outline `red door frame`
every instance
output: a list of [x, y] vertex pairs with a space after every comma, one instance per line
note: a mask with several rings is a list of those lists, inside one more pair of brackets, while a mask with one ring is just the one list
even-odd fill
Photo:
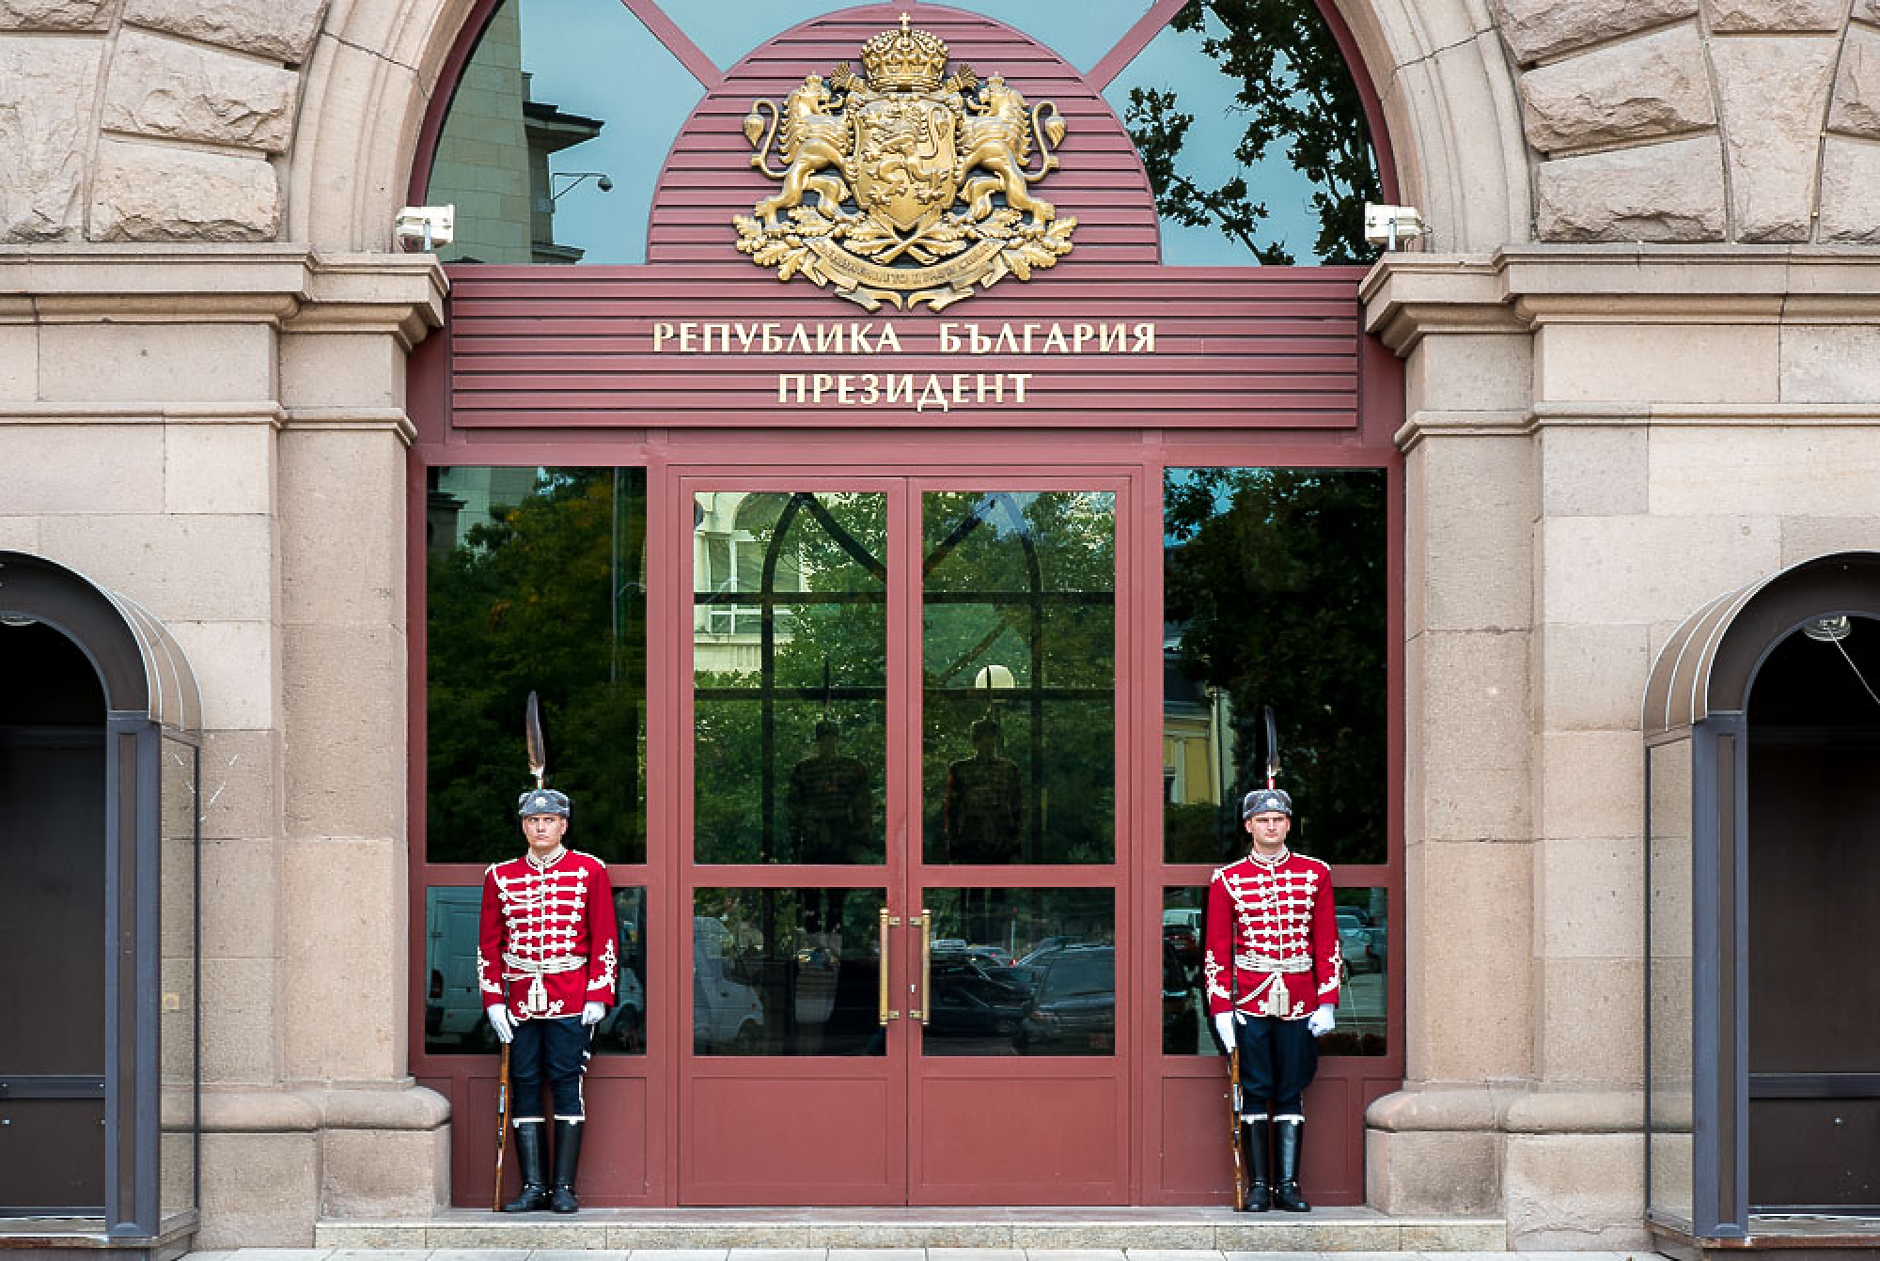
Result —
[[[1340, 885], [1382, 885], [1391, 897], [1388, 1055], [1324, 1060], [1308, 1107], [1355, 1118], [1334, 1141], [1321, 1123], [1307, 1147], [1307, 1183], [1318, 1203], [1357, 1203], [1363, 1200], [1362, 1105], [1401, 1083], [1404, 1062], [1403, 807], [1403, 463], [1391, 439], [1403, 419], [1402, 364], [1375, 342], [1359, 335], [1355, 426], [1308, 430], [1254, 411], [1218, 414], [1222, 428], [1162, 429], [1150, 417], [1055, 417], [1056, 429], [970, 420], [950, 428], [860, 424], [839, 431], [790, 415], [785, 430], [759, 428], [687, 429], [677, 413], [629, 407], [584, 415], [565, 409], [548, 427], [466, 429], [451, 426], [451, 327], [421, 342], [410, 362], [410, 411], [417, 425], [409, 485], [410, 520], [424, 521], [425, 469], [432, 465], [627, 465], [647, 469], [649, 564], [684, 559], [687, 540], [671, 465], [704, 466], [726, 479], [797, 466], [836, 476], [924, 476], [931, 470], [997, 475], [1016, 467], [1057, 471], [1067, 452], [1136, 486], [1128, 557], [1119, 550], [1119, 570], [1131, 573], [1132, 599], [1118, 604], [1119, 686], [1128, 708], [1118, 719], [1118, 777], [1129, 763], [1122, 746], [1133, 732], [1135, 765], [1159, 765], [1162, 572], [1159, 520], [1153, 515], [1164, 467], [1248, 466], [1381, 467], [1388, 477], [1389, 637], [1388, 863], [1337, 870]], [[1216, 1057], [1161, 1055], [1155, 1006], [1142, 1001], [1118, 1035], [1120, 1064], [1127, 1056], [1127, 1201], [1142, 1204], [1223, 1203], [1229, 1170], [1217, 1123], [1222, 1070]], [[590, 1204], [676, 1204], [681, 1129], [676, 1062], [690, 998], [674, 933], [664, 930], [649, 943], [647, 986], [652, 1043], [646, 1056], [598, 1058], [589, 1079], [589, 1099], [639, 1111], [645, 1124], [631, 1136], [598, 1126], [587, 1141], [596, 1160], [624, 1172], [619, 1188], [583, 1196]], [[679, 722], [686, 632], [675, 635], [657, 609], [649, 609], [647, 864], [612, 868], [615, 885], [647, 885], [650, 909], [671, 918], [691, 894], [678, 872], [680, 758], [690, 738]], [[424, 540], [420, 525], [408, 531], [409, 678], [410, 974], [423, 979], [426, 884], [475, 884], [480, 867], [425, 864]], [[459, 1204], [488, 1203], [494, 1057], [428, 1055], [424, 1050], [422, 984], [414, 985], [409, 1029], [413, 1075], [451, 1097], [454, 1121], [453, 1182]], [[1161, 836], [1160, 802], [1139, 780], [1119, 785], [1117, 886], [1129, 890], [1118, 925], [1158, 923], [1163, 887], [1206, 883], [1207, 866], [1166, 864], [1158, 847], [1124, 840]], [[423, 203], [433, 153], [457, 76], [498, 0], [476, 0], [443, 68], [416, 147], [407, 200]], [[1394, 163], [1377, 96], [1334, 0], [1314, 0], [1350, 63], [1367, 114], [1386, 200], [1397, 199]], [[1189, 300], [1170, 288], [1207, 274], [1204, 269], [1171, 269], [1158, 278], [1130, 275], [1127, 292], [1142, 294], [1145, 319]], [[1180, 0], [1160, 0], [1119, 48], [1087, 76], [1100, 87], [1167, 22]], [[1119, 960], [1118, 985], [1134, 995], [1154, 964], [1148, 940]], [[1357, 268], [1297, 269], [1350, 280], [1351, 330], [1357, 330]], [[712, 67], [678, 47], [680, 58], [716, 82]], [[1289, 269], [1248, 269], [1243, 274], [1281, 280]], [[585, 267], [568, 271], [568, 281], [616, 269]], [[670, 43], [685, 43], [657, 20], [652, 29]]]
[[[678, 839], [689, 835], [689, 718], [690, 558], [682, 473], [723, 488], [827, 482], [888, 484], [911, 477], [905, 506], [918, 514], [917, 487], [1106, 483], [1119, 487], [1118, 616], [1118, 865], [1085, 874], [1118, 887], [1119, 1003], [1118, 1051], [1124, 1160], [1118, 1194], [1066, 1194], [1082, 1203], [1220, 1203], [1226, 1186], [1225, 1154], [1215, 1141], [1221, 1069], [1216, 1057], [1161, 1055], [1156, 1007], [1140, 998], [1156, 964], [1129, 926], [1159, 923], [1163, 887], [1206, 883], [1208, 866], [1165, 864], [1157, 846], [1128, 845], [1126, 837], [1160, 837], [1158, 794], [1138, 790], [1146, 762], [1160, 770], [1161, 673], [1149, 650], [1161, 641], [1161, 538], [1150, 519], [1164, 468], [1227, 465], [1384, 467], [1388, 475], [1390, 603], [1390, 862], [1377, 867], [1340, 867], [1339, 885], [1382, 885], [1402, 907], [1402, 479], [1400, 457], [1371, 441], [1250, 432], [1172, 443], [1153, 433], [1092, 434], [1081, 469], [1060, 464], [1061, 434], [970, 431], [946, 435], [866, 434], [631, 434], [616, 442], [582, 434], [531, 435], [522, 460], [515, 444], [425, 425], [410, 466], [411, 520], [422, 522], [426, 468], [431, 464], [632, 465], [647, 469], [649, 565], [663, 565], [675, 607], [649, 615], [648, 863], [611, 868], [615, 886], [647, 885], [649, 898], [648, 1055], [598, 1057], [587, 1088], [596, 1109], [643, 1117], [644, 1126], [597, 1126], [590, 1141], [630, 1184], [586, 1196], [594, 1205], [678, 1204], [683, 1170], [682, 1035], [690, 1026], [687, 936], [659, 924], [684, 925], [693, 887], [714, 881], [725, 868], [693, 868]], [[1320, 1203], [1363, 1202], [1362, 1107], [1402, 1082], [1404, 968], [1389, 972], [1389, 1055], [1325, 1059], [1309, 1108], [1350, 1118], [1340, 1130], [1316, 1129], [1306, 1171]], [[452, 1174], [460, 1203], [486, 1203], [493, 1092], [494, 1057], [425, 1054], [420, 986], [411, 1011], [413, 1075], [450, 1096], [458, 1122]], [[411, 976], [423, 977], [425, 888], [433, 884], [475, 884], [480, 867], [424, 863], [424, 544], [416, 529], [411, 544]], [[928, 1072], [903, 1072], [902, 1081], [938, 1082], [972, 1073], [972, 1061], [935, 1058]], [[920, 877], [905, 861], [899, 871], [881, 872], [894, 899], [909, 907]], [[912, 720], [900, 723], [905, 783], [919, 783]], [[933, 1188], [923, 1202], [977, 1203], [969, 1187]], [[1402, 914], [1392, 914], [1390, 958], [1403, 959]], [[914, 608], [890, 613], [892, 626], [915, 624], [919, 592], [909, 583]], [[905, 993], [907, 950], [897, 948], [893, 984]], [[1013, 1071], [1017, 1078], [1053, 1070], [1042, 1061]], [[873, 887], [853, 869], [829, 868], [854, 884]], [[939, 448], [947, 464], [925, 464], [919, 456]], [[771, 882], [802, 885], [807, 868]], [[1012, 476], [1014, 467], [1041, 469], [1037, 477]], [[902, 1034], [902, 1057], [919, 1060]], [[724, 1060], [726, 1073], [750, 1061]], [[414, 412], [426, 389], [414, 387]], [[916, 1135], [903, 1152], [921, 1151]]]

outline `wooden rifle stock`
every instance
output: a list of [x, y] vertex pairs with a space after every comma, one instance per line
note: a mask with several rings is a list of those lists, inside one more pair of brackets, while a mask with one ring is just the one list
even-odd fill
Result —
[[497, 1109], [498, 1126], [492, 1210], [498, 1212], [502, 1209], [503, 1174], [504, 1157], [506, 1148], [510, 1094], [509, 1070], [510, 1066], [510, 1044], [506, 1041], [501, 1044]]
[[1246, 1170], [1244, 1166], [1240, 1133], [1241, 1094], [1238, 1067], [1240, 1053], [1237, 1040], [1229, 1055], [1230, 1087], [1227, 1095], [1230, 1107], [1230, 1148], [1232, 1155], [1235, 1212], [1246, 1212], [1248, 1190]]

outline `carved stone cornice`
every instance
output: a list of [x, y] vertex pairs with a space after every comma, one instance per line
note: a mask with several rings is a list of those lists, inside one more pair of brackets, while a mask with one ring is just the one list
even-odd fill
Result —
[[407, 350], [442, 321], [447, 281], [437, 260], [430, 255], [321, 254], [301, 245], [89, 246], [0, 246], [0, 323], [260, 323], [285, 331], [381, 332], [396, 337]]
[[1423, 337], [1440, 333], [1527, 333], [1550, 323], [1649, 324], [1880, 324], [1880, 251], [1862, 247], [1782, 246], [1535, 246], [1511, 247], [1486, 256], [1393, 253], [1378, 261], [1360, 287], [1367, 328], [1400, 356], [1408, 355]]

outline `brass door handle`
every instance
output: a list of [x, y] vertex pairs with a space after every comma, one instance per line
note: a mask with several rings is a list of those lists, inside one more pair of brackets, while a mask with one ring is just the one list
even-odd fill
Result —
[[918, 1008], [911, 1007], [908, 1014], [911, 1019], [917, 1019], [924, 1025], [930, 1024], [931, 1015], [931, 945], [932, 913], [924, 906], [920, 913], [909, 917], [910, 926], [918, 924], [921, 930], [921, 942], [920, 951], [921, 965], [919, 999], [920, 1004]]
[[879, 1023], [883, 1026], [900, 1017], [900, 1011], [890, 1008], [890, 958], [889, 935], [890, 928], [900, 924], [899, 917], [891, 916], [886, 906], [879, 908], [878, 993], [878, 1009]]

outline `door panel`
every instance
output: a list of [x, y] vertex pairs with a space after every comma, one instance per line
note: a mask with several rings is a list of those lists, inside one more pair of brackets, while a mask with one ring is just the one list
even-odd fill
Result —
[[[693, 520], [691, 827], [684, 895], [692, 914], [688, 1047], [680, 1063], [682, 1203], [1104, 1203], [1127, 1197], [1127, 1068], [1118, 1037], [1116, 488], [925, 484], [907, 479], [781, 483], [682, 479]], [[814, 1160], [779, 1160], [774, 1134], [814, 1135]]]
[[920, 899], [931, 922], [924, 972], [928, 1008], [920, 1017], [921, 1054], [926, 1057], [1070, 1055], [1112, 1057], [1117, 1053], [1115, 938], [1115, 899], [1110, 888], [935, 887], [924, 889]]
[[779, 1060], [749, 1060], [717, 1065], [691, 1079], [681, 1123], [684, 1202], [691, 1204], [877, 1204], [897, 1202], [905, 1196], [904, 1091], [897, 1079], [848, 1073], [828, 1077], [801, 1071], [769, 1071]]
[[[104, 1200], [105, 934], [104, 794], [105, 754], [102, 731], [0, 726], [0, 860], [9, 870], [7, 914], [0, 915], [0, 1010], [15, 1016], [0, 1039], [0, 1171], [0, 1215], [29, 1209], [100, 1214]], [[56, 844], [45, 843], [55, 809], [42, 803], [56, 803]]]
[[1748, 1190], [1756, 1209], [1833, 1208], [1839, 1211], [1870, 1211], [1880, 1205], [1880, 978], [1866, 950], [1846, 944], [1862, 939], [1880, 898], [1880, 785], [1870, 771], [1879, 748], [1856, 732], [1826, 726], [1771, 736], [1761, 729], [1751, 747], [1748, 908], [1749, 1086]]
[[969, 1076], [954, 1075], [968, 1064], [955, 1061], [948, 1075], [923, 1079], [913, 1140], [918, 1162], [912, 1172], [912, 1199], [922, 1204], [1089, 1204], [1117, 1202], [1119, 1187], [1126, 1185], [1125, 1093], [1115, 1072], [1082, 1073], [1079, 1066], [1054, 1067], [1047, 1072], [1010, 1070], [973, 1060]]

